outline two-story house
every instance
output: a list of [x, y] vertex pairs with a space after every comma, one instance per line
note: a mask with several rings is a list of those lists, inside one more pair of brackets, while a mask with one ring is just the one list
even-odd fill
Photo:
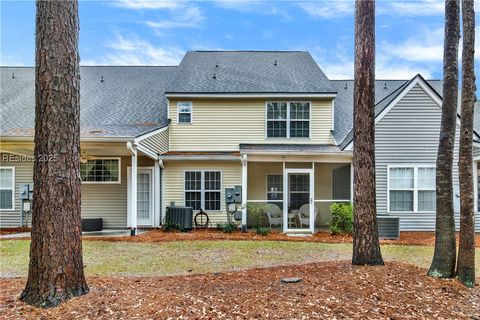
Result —
[[[241, 225], [252, 226], [261, 218], [285, 232], [314, 232], [317, 228], [327, 226], [330, 220], [329, 206], [334, 202], [349, 202], [352, 198], [352, 156], [353, 80], [328, 80], [308, 52], [285, 51], [196, 51], [186, 54], [178, 67], [81, 67], [81, 136], [82, 218], [102, 217], [106, 228], [157, 227], [162, 223], [166, 207], [173, 204], [193, 207], [195, 213], [204, 208], [210, 218], [213, 226], [226, 220], [225, 188], [242, 186]], [[400, 230], [435, 230], [435, 165], [441, 114], [441, 81], [427, 81], [418, 75], [411, 80], [376, 80], [376, 149], [377, 215], [400, 217]], [[19, 185], [33, 181], [34, 85], [34, 68], [1, 67], [0, 150], [0, 227], [16, 227], [30, 218], [20, 214]], [[458, 174], [455, 170], [456, 208], [458, 212]], [[475, 148], [476, 161], [480, 160], [480, 152]], [[477, 216], [476, 229], [480, 231], [480, 220]]]

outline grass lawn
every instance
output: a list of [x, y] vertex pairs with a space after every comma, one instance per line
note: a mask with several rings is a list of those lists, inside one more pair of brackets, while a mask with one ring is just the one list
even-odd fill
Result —
[[[340, 260], [351, 259], [351, 244], [335, 244], [277, 241], [183, 241], [148, 244], [147, 243], [110, 242], [104, 241], [83, 241], [84, 259], [87, 276], [156, 276], [219, 272], [242, 270], [250, 268]], [[0, 241], [0, 277], [26, 277], [28, 268], [29, 240]], [[386, 261], [400, 261], [425, 268], [429, 266], [433, 252], [433, 247], [384, 245], [382, 249], [383, 256]], [[476, 272], [480, 275], [480, 250], [477, 248]]]

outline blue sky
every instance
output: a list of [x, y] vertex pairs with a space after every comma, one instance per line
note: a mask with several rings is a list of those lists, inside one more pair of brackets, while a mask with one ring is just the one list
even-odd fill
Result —
[[[80, 56], [82, 65], [178, 65], [186, 50], [308, 50], [331, 79], [351, 78], [353, 73], [353, 34], [354, 2], [349, 0], [339, 1], [263, 1], [229, 0], [206, 1], [132, 0], [100, 1], [80, 0], [79, 8], [80, 20]], [[433, 0], [399, 1], [377, 0], [376, 10], [377, 78], [388, 78], [407, 79], [420, 72], [425, 78], [442, 78], [442, 70], [444, 7], [443, 1]], [[35, 5], [34, 1], [10, 1], [0, 0], [1, 17], [0, 65], [23, 65], [32, 66], [34, 62], [34, 37]], [[480, 57], [480, 46], [477, 45], [477, 56]]]

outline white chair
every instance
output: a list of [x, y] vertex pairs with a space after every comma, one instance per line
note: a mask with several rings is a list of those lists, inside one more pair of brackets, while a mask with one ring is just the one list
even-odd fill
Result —
[[[298, 218], [300, 222], [300, 228], [304, 227], [302, 226], [304, 225], [309, 226], [310, 224], [310, 218], [309, 220], [310, 212], [310, 204], [305, 204], [301, 206], [298, 211]], [[316, 219], [318, 213], [318, 209], [315, 205], [314, 207], [314, 223]]]
[[270, 228], [272, 228], [272, 225], [278, 225], [282, 226], [283, 219], [282, 214], [282, 212], [278, 206], [274, 204], [267, 204], [265, 208], [265, 211], [269, 220]]

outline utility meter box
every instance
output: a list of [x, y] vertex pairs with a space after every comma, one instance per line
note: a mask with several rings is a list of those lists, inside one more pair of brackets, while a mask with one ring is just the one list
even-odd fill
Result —
[[241, 204], [242, 202], [242, 187], [240, 186], [236, 186], [233, 188], [226, 188], [225, 191], [225, 200], [227, 205], [233, 203]]
[[19, 199], [22, 200], [33, 200], [33, 183], [28, 183], [30, 184], [23, 184], [19, 185]]

